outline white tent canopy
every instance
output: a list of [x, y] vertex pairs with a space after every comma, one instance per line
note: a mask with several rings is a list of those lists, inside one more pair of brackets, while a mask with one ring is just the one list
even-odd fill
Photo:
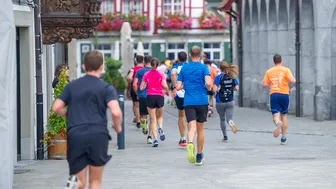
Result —
[[16, 64], [15, 60], [16, 56], [16, 50], [15, 46], [16, 34], [14, 19], [12, 0], [2, 0], [0, 8], [0, 64], [0, 126], [0, 142], [1, 146], [0, 151], [0, 189], [12, 189], [13, 183], [13, 140], [17, 137], [14, 137], [14, 129], [16, 126], [16, 114], [15, 110], [16, 106]]

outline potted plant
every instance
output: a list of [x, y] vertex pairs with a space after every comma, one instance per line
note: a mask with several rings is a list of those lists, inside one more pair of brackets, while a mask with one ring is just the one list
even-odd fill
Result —
[[[58, 115], [50, 110], [50, 112], [48, 118], [46, 130], [44, 135], [44, 139], [43, 143], [48, 144], [48, 159], [58, 160], [62, 160], [66, 159], [67, 143], [66, 144], [67, 137], [66, 122], [66, 118]], [[53, 93], [54, 99], [57, 99], [67, 84], [68, 83], [66, 74], [66, 70], [62, 70], [59, 76], [59, 81], [55, 88]]]
[[200, 26], [201, 29], [225, 29], [225, 27], [223, 23], [221, 21], [216, 15], [215, 13], [211, 12], [205, 12], [207, 13], [203, 13], [198, 19], [198, 22]]
[[121, 61], [116, 60], [112, 58], [107, 57], [105, 60], [105, 73], [103, 79], [106, 82], [113, 85], [116, 88], [118, 95], [124, 95], [125, 90], [127, 86], [126, 80], [124, 78], [121, 74], [119, 70], [120, 69], [122, 64]]
[[173, 30], [180, 29], [191, 29], [192, 25], [192, 18], [180, 13], [176, 13], [174, 14], [166, 14], [156, 18], [155, 20], [155, 24], [156, 24], [158, 28], [163, 29], [175, 29]]

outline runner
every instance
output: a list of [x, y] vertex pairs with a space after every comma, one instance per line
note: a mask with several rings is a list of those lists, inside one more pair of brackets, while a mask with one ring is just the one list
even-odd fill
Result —
[[[213, 61], [206, 59], [208, 60], [204, 60], [204, 64], [208, 67], [210, 74], [212, 84], [213, 83], [215, 78], [217, 74], [217, 73], [216, 69], [211, 66], [212, 62]], [[213, 96], [214, 94], [212, 90], [210, 90], [207, 92], [208, 96], [209, 106], [208, 117], [211, 117], [213, 114], [214, 113], [213, 108]]]
[[273, 133], [275, 138], [280, 135], [280, 131], [282, 132], [281, 143], [283, 145], [287, 143], [286, 133], [288, 125], [287, 120], [287, 116], [289, 105], [289, 87], [288, 83], [295, 84], [296, 80], [292, 74], [289, 68], [284, 67], [282, 63], [282, 58], [280, 54], [275, 54], [273, 58], [274, 64], [275, 66], [266, 71], [262, 85], [264, 87], [270, 86], [270, 104], [274, 122], [276, 126]]
[[[190, 55], [192, 62], [184, 65], [181, 70], [178, 76], [176, 90], [180, 90], [184, 88], [185, 92], [184, 101], [185, 112], [189, 130], [188, 133], [188, 143], [187, 147], [188, 157], [188, 161], [191, 163], [195, 163], [195, 160], [197, 165], [201, 165], [204, 158], [203, 150], [204, 140], [204, 123], [207, 121], [208, 103], [207, 91], [211, 89], [212, 85], [209, 70], [205, 65], [200, 62], [201, 53], [201, 49], [197, 46], [193, 46], [190, 50]], [[197, 133], [197, 154], [195, 159], [193, 140], [196, 131]]]
[[177, 77], [184, 64], [186, 64], [187, 58], [188, 58], [187, 53], [186, 53], [182, 51], [178, 53], [178, 58], [180, 62], [180, 63], [174, 65], [172, 69], [171, 80], [173, 84], [174, 88], [173, 86], [175, 96], [175, 100], [176, 106], [178, 110], [178, 123], [180, 135], [181, 137], [179, 141], [179, 146], [183, 147], [187, 145], [186, 139], [185, 136], [185, 124], [184, 115], [185, 117], [184, 108], [184, 93], [185, 93], [184, 89], [177, 91], [176, 90], [176, 83]]
[[223, 142], [226, 142], [228, 140], [225, 120], [229, 124], [234, 134], [235, 133], [237, 132], [237, 128], [233, 121], [234, 107], [234, 91], [238, 91], [239, 89], [238, 82], [235, 78], [238, 74], [238, 70], [237, 66], [232, 64], [228, 64], [224, 61], [222, 61], [220, 65], [220, 68], [222, 73], [215, 78], [213, 88], [213, 92], [216, 92], [216, 109], [219, 115], [220, 119], [220, 124], [223, 135]]
[[[60, 96], [54, 102], [52, 106], [52, 111], [62, 116], [66, 117], [67, 129], [67, 160], [69, 165], [70, 175], [67, 184], [66, 189], [84, 189], [86, 185], [86, 180], [89, 180], [89, 188], [101, 189], [103, 169], [107, 162], [111, 159], [111, 155], [108, 155], [108, 146], [111, 139], [107, 126], [107, 120], [106, 109], [109, 108], [112, 114], [113, 128], [117, 133], [121, 132], [122, 115], [117, 98], [117, 93], [114, 87], [106, 83], [99, 78], [104, 67], [103, 60], [103, 55], [98, 51], [89, 51], [84, 57], [84, 62], [83, 69], [86, 73], [86, 75], [68, 84], [63, 90]], [[87, 179], [87, 171], [91, 177]]]
[[[131, 88], [131, 92], [130, 92], [133, 103], [133, 110], [135, 114], [135, 119], [134, 117], [133, 124], [135, 121], [137, 128], [140, 128], [140, 122], [139, 105], [139, 100], [137, 96], [135, 91], [134, 90], [132, 86]], [[143, 64], [144, 57], [140, 55], [137, 55], [136, 58], [137, 65], [133, 67], [130, 71], [130, 72], [127, 76], [127, 81], [131, 83], [132, 84], [137, 71], [142, 68], [144, 67]]]
[[[150, 119], [150, 129], [153, 135], [154, 142], [153, 143], [153, 147], [158, 147], [159, 143], [158, 142], [158, 134], [159, 132], [161, 142], [165, 140], [165, 135], [163, 129], [162, 130], [163, 118], [162, 116], [163, 114], [164, 99], [163, 88], [166, 92], [166, 94], [170, 92], [163, 74], [158, 71], [157, 68], [160, 62], [157, 58], [153, 58], [151, 64], [152, 70], [146, 72], [143, 78], [140, 86], [140, 90], [144, 90], [147, 85], [147, 106]], [[157, 125], [159, 126], [157, 134]]]
[[151, 63], [152, 57], [148, 55], [147, 54], [144, 58], [145, 66], [144, 64], [145, 67], [138, 70], [134, 79], [133, 85], [134, 91], [137, 91], [137, 96], [139, 97], [139, 101], [140, 121], [140, 125], [142, 129], [143, 133], [148, 135], [147, 142], [148, 144], [152, 144], [153, 143], [152, 138], [152, 133], [150, 130], [149, 135], [148, 132], [148, 124], [147, 117], [148, 113], [147, 106], [146, 100], [147, 102], [147, 96], [146, 87], [144, 90], [140, 90], [140, 88], [139, 88], [144, 75], [145, 75], [145, 73], [151, 70]]

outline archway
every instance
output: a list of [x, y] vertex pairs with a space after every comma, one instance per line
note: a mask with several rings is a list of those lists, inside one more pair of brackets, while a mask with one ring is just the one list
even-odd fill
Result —
[[332, 21], [332, 30], [331, 37], [332, 35], [331, 48], [331, 101], [330, 99], [331, 105], [331, 118], [332, 120], [336, 120], [336, 63], [335, 65], [336, 59], [336, 9], [335, 9], [333, 14]]
[[243, 80], [244, 84], [243, 93], [244, 94], [243, 98], [243, 102], [244, 106], [250, 106], [250, 95], [251, 97], [250, 91], [251, 85], [250, 78], [251, 70], [250, 72], [251, 52], [251, 15], [249, 1], [243, 1], [244, 5], [243, 20], [243, 54], [244, 66], [242, 71], [244, 76]]
[[[259, 45], [259, 70], [260, 80], [262, 80], [265, 72], [268, 68], [268, 39], [267, 18], [267, 13], [266, 0], [261, 0], [260, 5], [260, 11], [259, 32], [259, 40], [260, 38]], [[266, 107], [268, 96], [268, 91], [267, 89], [263, 89], [259, 83], [259, 88], [260, 94], [258, 98], [258, 108], [261, 109], [265, 109]]]
[[258, 99], [260, 91], [259, 88], [260, 84], [259, 61], [259, 32], [259, 21], [258, 16], [259, 18], [258, 11], [257, 0], [252, 0], [252, 11], [251, 38], [251, 57], [250, 64], [249, 66], [252, 73], [251, 76], [251, 91], [250, 89], [251, 97], [251, 107], [256, 108], [258, 105]]
[[300, 68], [301, 78], [301, 103], [300, 101], [301, 115], [304, 116], [314, 116], [314, 98], [316, 81], [315, 50], [315, 45], [314, 22], [314, 17], [313, 0], [302, 0], [301, 15], [301, 29], [300, 33], [301, 39], [301, 64]]

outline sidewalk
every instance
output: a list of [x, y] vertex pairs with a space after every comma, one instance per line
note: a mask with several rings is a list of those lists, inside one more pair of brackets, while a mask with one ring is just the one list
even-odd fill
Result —
[[[116, 134], [112, 134], [113, 140], [110, 145], [110, 152], [113, 156], [112, 160], [106, 167], [103, 182], [103, 189], [178, 189], [182, 188], [205, 189], [215, 189], [230, 188], [235, 189], [310, 188], [336, 189], [336, 180], [334, 172], [336, 168], [336, 155], [335, 144], [336, 122], [317, 123], [308, 119], [290, 117], [289, 142], [287, 146], [280, 146], [280, 138], [274, 139], [271, 133], [273, 127], [270, 113], [254, 109], [242, 108], [237, 108], [235, 118], [240, 131], [235, 135], [228, 131], [229, 143], [223, 143], [217, 115], [210, 119], [206, 125], [204, 154], [206, 159], [203, 166], [199, 167], [187, 162], [185, 149], [179, 148], [177, 144], [179, 137], [177, 125], [177, 112], [173, 107], [166, 105], [164, 116], [164, 128], [166, 135], [166, 141], [160, 143], [159, 148], [153, 148], [146, 144], [146, 137], [132, 123], [133, 115], [130, 101], [125, 103], [126, 112], [125, 123], [126, 139], [126, 149], [118, 151], [116, 145]], [[54, 161], [45, 160], [24, 167], [28, 172], [15, 175], [14, 182], [14, 189], [62, 189], [67, 178], [68, 172], [66, 161]]]

